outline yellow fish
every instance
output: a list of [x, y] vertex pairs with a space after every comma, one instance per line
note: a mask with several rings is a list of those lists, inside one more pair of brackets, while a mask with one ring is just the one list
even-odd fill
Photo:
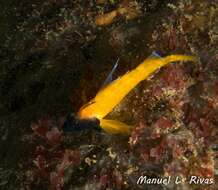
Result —
[[83, 106], [80, 109], [77, 115], [78, 119], [92, 119], [97, 118], [100, 122], [100, 127], [104, 129], [107, 132], [111, 134], [120, 134], [118, 133], [126, 134], [130, 133], [132, 127], [120, 121], [112, 120], [105, 119], [108, 113], [112, 111], [114, 107], [118, 105], [125, 96], [138, 84], [150, 76], [153, 73], [160, 68], [172, 62], [181, 61], [196, 61], [196, 58], [192, 56], [182, 55], [171, 55], [164, 57], [151, 57], [146, 59], [139, 65], [134, 69], [115, 80], [99, 91], [93, 99]]

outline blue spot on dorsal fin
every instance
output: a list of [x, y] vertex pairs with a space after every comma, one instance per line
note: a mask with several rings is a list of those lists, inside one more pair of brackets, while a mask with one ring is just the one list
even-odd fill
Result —
[[155, 51], [153, 51], [149, 57], [159, 58], [163, 58], [162, 57], [159, 52]]

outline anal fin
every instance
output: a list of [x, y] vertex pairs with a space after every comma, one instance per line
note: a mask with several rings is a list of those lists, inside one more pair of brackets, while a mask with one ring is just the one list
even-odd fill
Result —
[[132, 126], [126, 124], [122, 122], [115, 120], [101, 119], [100, 121], [100, 125], [103, 129], [104, 130], [108, 133], [113, 134], [126, 134], [126, 135], [130, 134]]

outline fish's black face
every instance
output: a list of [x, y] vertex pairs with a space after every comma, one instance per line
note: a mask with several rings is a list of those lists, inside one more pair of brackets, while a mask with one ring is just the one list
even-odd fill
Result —
[[74, 114], [70, 114], [69, 116], [68, 114], [66, 121], [64, 122], [63, 129], [64, 132], [72, 132], [81, 131], [89, 129], [93, 129], [100, 130], [100, 122], [97, 118], [87, 119], [78, 119]]

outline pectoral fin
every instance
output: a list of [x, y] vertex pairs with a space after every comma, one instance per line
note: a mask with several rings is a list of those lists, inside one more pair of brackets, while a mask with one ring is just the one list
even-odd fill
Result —
[[131, 130], [132, 127], [122, 122], [114, 120], [102, 119], [100, 121], [100, 125], [103, 129], [104, 130], [108, 133], [111, 134], [126, 134], [126, 135], [130, 134]]

